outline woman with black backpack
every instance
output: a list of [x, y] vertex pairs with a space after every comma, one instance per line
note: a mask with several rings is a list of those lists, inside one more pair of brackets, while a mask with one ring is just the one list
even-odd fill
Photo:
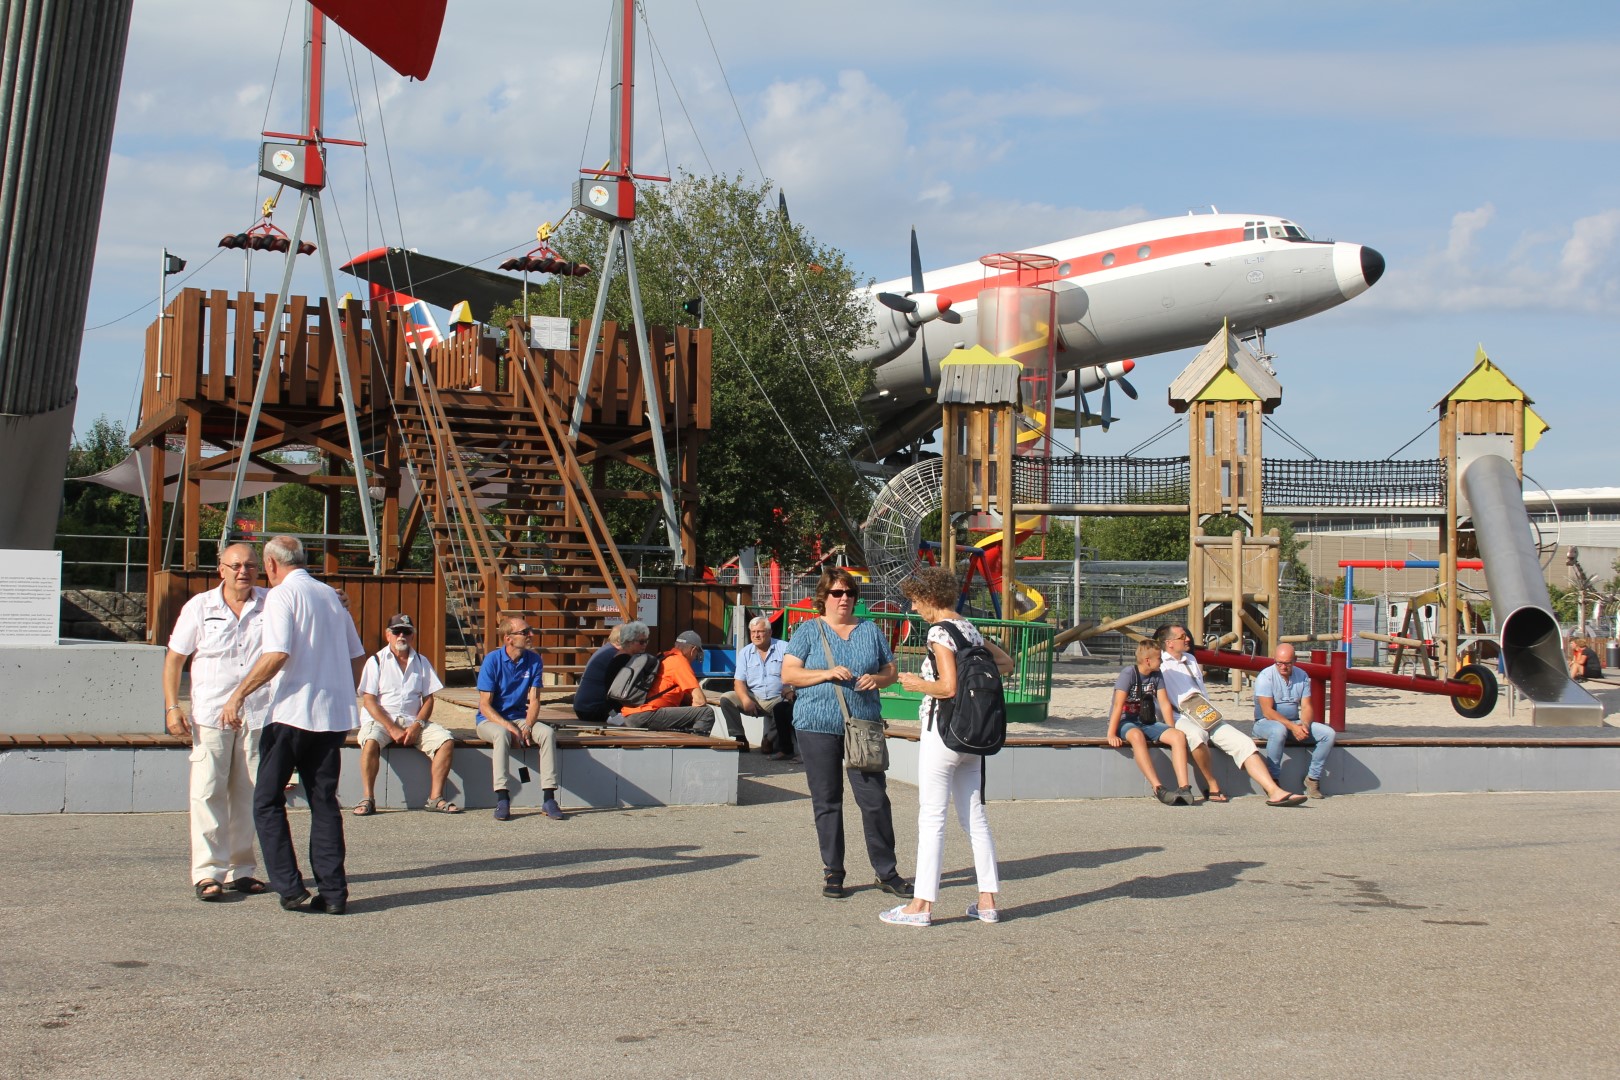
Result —
[[923, 568], [900, 587], [915, 612], [930, 624], [926, 640], [927, 651], [920, 675], [901, 674], [902, 688], [925, 695], [918, 712], [922, 727], [918, 764], [918, 850], [912, 902], [883, 911], [879, 916], [885, 923], [928, 927], [939, 888], [948, 803], [955, 800], [958, 819], [972, 844], [979, 895], [977, 902], [968, 906], [967, 917], [993, 923], [1001, 920], [997, 899], [999, 880], [995, 852], [982, 797], [983, 755], [953, 751], [944, 742], [937, 723], [941, 701], [956, 698], [958, 636], [966, 645], [987, 647], [1003, 677], [1012, 672], [1015, 661], [994, 642], [987, 642], [977, 629], [955, 612], [961, 588], [953, 571], [938, 567]]

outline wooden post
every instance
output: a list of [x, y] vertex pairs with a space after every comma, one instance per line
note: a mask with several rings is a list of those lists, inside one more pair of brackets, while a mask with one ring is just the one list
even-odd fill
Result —
[[1014, 619], [1016, 612], [1014, 601], [1016, 578], [1016, 516], [1013, 510], [1013, 454], [1017, 433], [1012, 407], [1002, 406], [995, 409], [993, 416], [998, 467], [996, 501], [1002, 523], [1001, 562], [1002, 581], [1001, 600], [1001, 614], [1003, 619]]

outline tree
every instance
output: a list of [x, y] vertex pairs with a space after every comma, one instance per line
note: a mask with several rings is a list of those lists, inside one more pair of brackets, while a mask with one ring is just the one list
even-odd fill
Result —
[[[846, 359], [865, 333], [864, 314], [852, 291], [857, 283], [841, 252], [818, 243], [772, 205], [770, 185], [736, 178], [683, 175], [669, 186], [640, 188], [634, 238], [637, 271], [648, 325], [690, 325], [698, 321], [683, 305], [701, 301], [701, 323], [713, 330], [712, 431], [699, 452], [698, 554], [701, 561], [720, 562], [744, 546], [758, 545], [793, 563], [804, 559], [817, 536], [833, 544], [844, 539], [843, 523], [859, 524], [870, 498], [846, 451], [860, 439], [861, 420], [855, 403], [870, 384], [869, 370]], [[552, 279], [530, 290], [526, 310], [496, 309], [494, 324], [529, 313], [589, 319], [595, 296], [594, 279]], [[578, 213], [570, 217], [550, 242], [561, 256], [601, 268], [609, 226]], [[615, 538], [640, 543], [650, 514], [646, 504], [627, 504], [612, 512]], [[627, 278], [620, 267], [610, 288], [606, 319], [631, 322]], [[650, 478], [621, 467], [610, 483], [651, 490]], [[684, 452], [677, 431], [675, 453]]]

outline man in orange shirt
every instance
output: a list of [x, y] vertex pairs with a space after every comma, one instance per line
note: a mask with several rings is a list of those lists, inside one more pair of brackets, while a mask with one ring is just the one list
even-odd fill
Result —
[[[714, 713], [695, 673], [695, 666], [703, 655], [702, 640], [694, 631], [688, 630], [678, 635], [674, 646], [662, 656], [659, 675], [644, 704], [637, 706], [621, 706], [620, 713], [627, 726], [651, 729], [687, 731], [700, 735], [708, 735], [714, 726]], [[720, 708], [725, 718], [728, 732], [739, 744], [739, 749], [746, 751], [748, 747], [739, 710], [730, 702], [717, 697], [713, 703]]]

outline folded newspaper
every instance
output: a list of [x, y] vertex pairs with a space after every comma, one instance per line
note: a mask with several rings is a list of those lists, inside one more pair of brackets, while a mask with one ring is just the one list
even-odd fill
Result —
[[1203, 694], [1196, 690], [1189, 690], [1178, 699], [1177, 706], [1179, 712], [1198, 723], [1207, 730], [1222, 721], [1222, 715], [1207, 699]]

